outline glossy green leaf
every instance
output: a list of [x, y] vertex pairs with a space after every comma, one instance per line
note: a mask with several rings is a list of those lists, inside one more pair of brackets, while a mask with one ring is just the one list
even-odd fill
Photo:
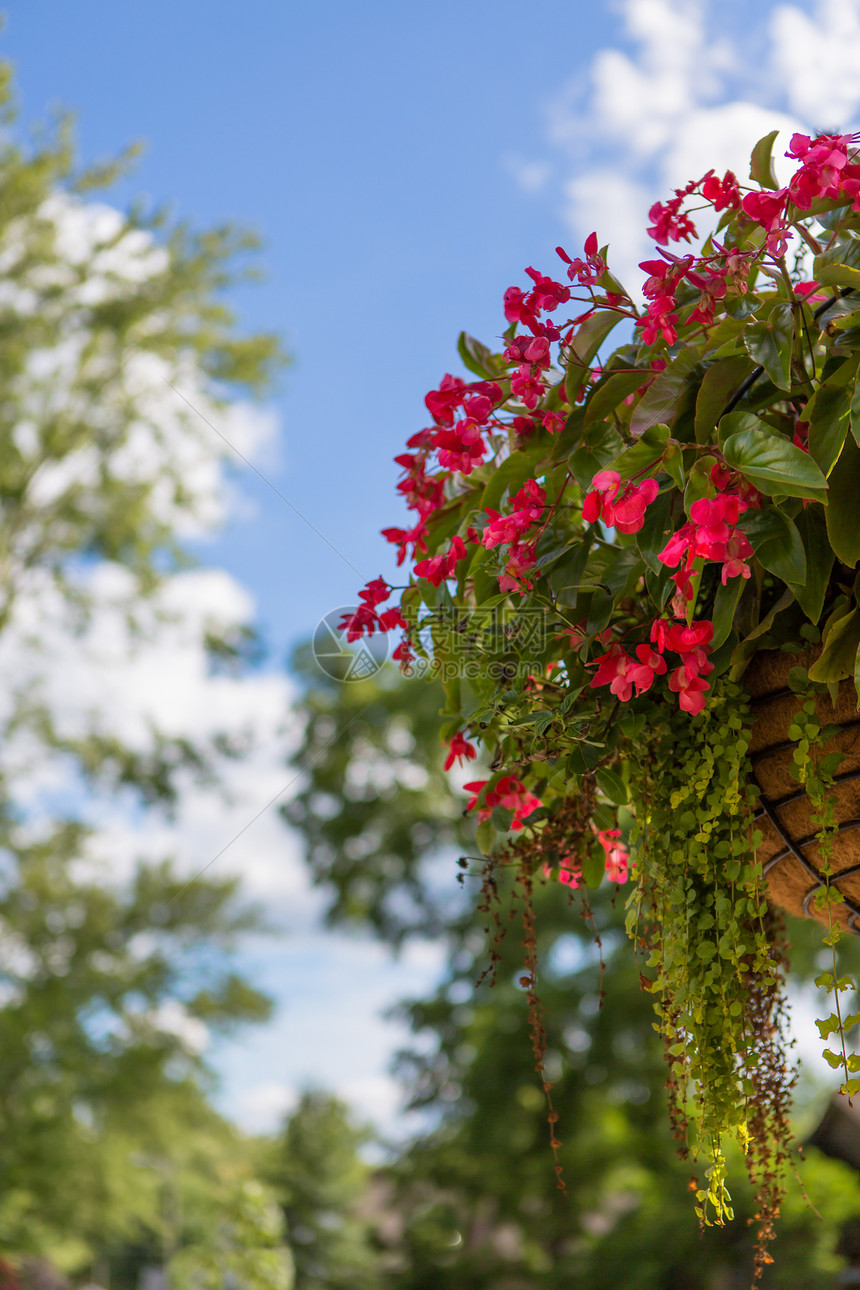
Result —
[[858, 354], [840, 364], [821, 384], [807, 404], [803, 417], [809, 424], [809, 444], [810, 454], [827, 477], [830, 473], [839, 456], [849, 430], [851, 406], [860, 358]]
[[779, 131], [774, 130], [758, 141], [753, 148], [750, 161], [750, 178], [764, 188], [775, 190], [779, 187], [773, 168], [772, 152], [774, 143]]
[[829, 481], [829, 497], [826, 509], [827, 531], [831, 546], [837, 558], [853, 568], [860, 559], [860, 448], [852, 436], [848, 436], [838, 460], [831, 473]]
[[726, 585], [719, 584], [716, 594], [711, 618], [714, 628], [714, 635], [711, 646], [712, 651], [718, 649], [728, 638], [733, 626], [734, 615], [745, 585], [745, 580], [741, 577], [727, 579]]
[[709, 443], [716, 441], [716, 427], [729, 401], [753, 368], [753, 362], [748, 356], [739, 355], [714, 362], [706, 371], [697, 395], [695, 417], [695, 436], [698, 443]]
[[628, 800], [628, 792], [621, 777], [614, 771], [608, 768], [602, 768], [596, 772], [595, 777], [599, 791], [611, 802], [617, 805], [625, 804]]
[[596, 312], [580, 326], [569, 349], [565, 382], [565, 391], [570, 403], [574, 404], [579, 393], [589, 377], [593, 361], [603, 342], [619, 321], [619, 314], [613, 310], [602, 310]]
[[776, 304], [765, 318], [746, 327], [743, 338], [748, 353], [755, 363], [760, 364], [776, 386], [784, 391], [791, 388], [791, 363], [794, 339], [794, 323], [792, 306], [787, 304]]
[[828, 538], [824, 510], [820, 505], [810, 504], [801, 511], [796, 518], [795, 523], [804, 545], [806, 560], [806, 576], [803, 584], [794, 584], [793, 589], [799, 605], [809, 620], [817, 624], [820, 619], [834, 561], [834, 555]]
[[587, 490], [595, 474], [615, 459], [623, 449], [624, 443], [617, 431], [605, 422], [595, 422], [584, 430], [580, 441], [570, 457], [570, 468], [581, 489]]
[[666, 544], [671, 532], [671, 525], [669, 519], [671, 496], [670, 492], [663, 492], [647, 507], [642, 528], [636, 535], [636, 545], [643, 559], [653, 573], [658, 574], [664, 567], [656, 557]]
[[821, 264], [816, 273], [816, 278], [819, 284], [860, 288], [860, 269], [843, 263]]
[[633, 410], [630, 427], [633, 434], [640, 434], [649, 427], [662, 423], [672, 423], [683, 393], [698, 384], [699, 355], [695, 346], [688, 346], [674, 358], [666, 369], [657, 376]]
[[496, 379], [499, 373], [500, 365], [498, 357], [485, 345], [462, 330], [458, 339], [458, 351], [464, 364], [469, 371], [484, 379]]
[[655, 474], [659, 467], [669, 436], [669, 427], [663, 423], [650, 427], [630, 446], [623, 451], [612, 463], [611, 468], [617, 470], [623, 479]]
[[664, 450], [662, 466], [679, 490], [683, 491], [685, 484], [685, 476], [683, 451], [680, 445], [670, 441]]
[[723, 446], [724, 457], [730, 467], [737, 470], [760, 491], [769, 495], [794, 496], [824, 501], [827, 494], [827, 482], [818, 467], [809, 455], [782, 436], [760, 430], [747, 430], [731, 435]]
[[739, 526], [746, 534], [760, 563], [770, 572], [789, 584], [804, 583], [807, 575], [805, 548], [799, 532], [793, 521], [777, 508], [770, 507], [762, 510], [750, 510], [741, 517]]
[[598, 385], [585, 404], [585, 424], [590, 424], [595, 421], [607, 418], [631, 394], [649, 378], [642, 372], [619, 371], [611, 374]]
[[856, 656], [860, 645], [860, 610], [854, 608], [833, 623], [826, 634], [821, 654], [808, 670], [810, 679], [821, 682], [839, 681], [855, 675]]

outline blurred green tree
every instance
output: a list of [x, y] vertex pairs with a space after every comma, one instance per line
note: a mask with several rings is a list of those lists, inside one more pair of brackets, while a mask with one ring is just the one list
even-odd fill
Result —
[[371, 1167], [361, 1158], [360, 1151], [370, 1136], [355, 1124], [346, 1106], [336, 1098], [318, 1091], [304, 1094], [273, 1145], [265, 1175], [283, 1208], [295, 1265], [295, 1290], [379, 1290], [388, 1285], [381, 1250], [375, 1234], [382, 1197], [376, 1197]]
[[[228, 426], [237, 395], [264, 392], [283, 357], [272, 335], [241, 336], [222, 294], [240, 276], [256, 240], [229, 226], [199, 233], [138, 210], [124, 216], [95, 196], [117, 177], [126, 162], [79, 170], [67, 121], [25, 143], [16, 123], [8, 65], [0, 75], [0, 651], [5, 675], [0, 718], [0, 1250], [50, 1256], [71, 1270], [81, 1270], [122, 1241], [162, 1231], [160, 1186], [139, 1164], [142, 1155], [186, 1161], [199, 1182], [218, 1150], [235, 1151], [235, 1136], [206, 1105], [201, 1036], [268, 1015], [269, 1001], [233, 970], [230, 954], [238, 936], [262, 924], [255, 910], [242, 906], [235, 882], [209, 876], [188, 882], [168, 860], [137, 860], [135, 833], [147, 808], [170, 809], [194, 779], [215, 783], [227, 757], [243, 751], [241, 729], [165, 729], [141, 707], [133, 724], [86, 650], [91, 644], [148, 651], [174, 628], [211, 668], [241, 670], [253, 649], [252, 635], [233, 613], [185, 612], [189, 543], [219, 522], [228, 448], [204, 421], [217, 409]], [[112, 810], [123, 813], [126, 842], [103, 845], [100, 864], [91, 843]]]

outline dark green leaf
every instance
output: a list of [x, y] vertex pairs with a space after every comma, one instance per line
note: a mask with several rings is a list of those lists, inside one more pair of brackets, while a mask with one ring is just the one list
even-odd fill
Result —
[[698, 443], [714, 442], [716, 437], [716, 426], [726, 406], [734, 393], [753, 369], [753, 362], [744, 354], [716, 361], [706, 371], [697, 395], [695, 418], [695, 435]]
[[695, 347], [689, 346], [672, 359], [666, 369], [657, 376], [633, 410], [631, 421], [631, 431], [638, 435], [651, 426], [661, 423], [672, 423], [683, 393], [688, 388], [695, 387], [698, 382], [699, 355]]
[[800, 512], [795, 522], [803, 542], [806, 556], [806, 577], [804, 583], [793, 587], [798, 603], [806, 616], [813, 623], [818, 623], [821, 614], [835, 556], [828, 540], [824, 508], [815, 504], [811, 504]]
[[587, 490], [595, 474], [609, 464], [623, 449], [623, 441], [615, 429], [604, 422], [596, 422], [586, 428], [578, 445], [570, 457], [571, 470], [581, 489]]
[[619, 371], [611, 374], [600, 382], [585, 404], [585, 424], [606, 418], [632, 393], [647, 380], [647, 376], [642, 372]]
[[658, 496], [652, 504], [647, 507], [642, 528], [636, 535], [636, 544], [643, 559], [653, 573], [658, 574], [664, 567], [657, 558], [659, 551], [663, 549], [671, 532], [669, 517], [671, 493], [665, 492]]
[[467, 369], [476, 375], [484, 379], [497, 379], [499, 372], [500, 364], [497, 356], [484, 344], [463, 331], [458, 338], [458, 351], [463, 362]]
[[603, 310], [595, 313], [582, 324], [576, 334], [570, 347], [567, 363], [567, 374], [565, 380], [565, 391], [570, 403], [574, 404], [581, 389], [589, 377], [593, 360], [603, 342], [619, 321], [619, 314], [613, 310]]
[[807, 575], [805, 550], [800, 534], [793, 521], [777, 508], [768, 508], [760, 510], [750, 510], [741, 517], [739, 526], [746, 534], [758, 559], [764, 568], [789, 584], [804, 583]]
[[741, 595], [744, 589], [745, 581], [742, 577], [727, 579], [726, 584], [718, 587], [715, 598], [712, 619], [714, 627], [714, 635], [711, 646], [712, 651], [718, 649], [728, 638], [732, 628], [735, 611]]
[[852, 436], [847, 438], [829, 479], [829, 497], [826, 509], [827, 530], [830, 544], [837, 558], [853, 568], [860, 559], [860, 449]]
[[667, 444], [663, 457], [663, 470], [668, 474], [679, 490], [683, 490], [685, 486], [685, 474], [682, 448], [677, 443], [671, 442]]
[[853, 356], [842, 363], [824, 380], [806, 406], [804, 418], [810, 424], [809, 443], [810, 453], [825, 475], [829, 475], [840, 453], [849, 429], [851, 404], [860, 356]]
[[594, 844], [587, 854], [582, 866], [583, 879], [586, 886], [592, 889], [599, 887], [605, 873], [605, 855], [599, 844]]
[[787, 391], [791, 385], [790, 371], [794, 338], [793, 315], [792, 305], [778, 303], [769, 313], [766, 318], [749, 325], [744, 332], [744, 343], [748, 353], [755, 363], [760, 364], [776, 386]]
[[774, 142], [779, 132], [775, 129], [757, 142], [752, 150], [750, 162], [750, 178], [764, 188], [772, 190], [778, 189], [779, 185], [774, 174], [772, 156]]
[[731, 435], [726, 441], [723, 448], [725, 460], [730, 467], [737, 470], [751, 483], [762, 492], [770, 495], [795, 496], [823, 501], [827, 494], [827, 482], [814, 461], [798, 447], [781, 436], [759, 430], [748, 430]]
[[809, 669], [810, 679], [821, 682], [839, 681], [848, 677], [854, 678], [857, 652], [860, 645], [860, 610], [854, 608], [833, 623], [825, 637], [822, 653]]
[[620, 776], [614, 770], [603, 768], [596, 772], [595, 777], [599, 791], [612, 803], [618, 805], [625, 804], [628, 800], [628, 792]]
[[629, 447], [624, 450], [611, 464], [612, 469], [617, 470], [623, 479], [637, 477], [646, 473], [652, 475], [657, 471], [669, 437], [669, 428], [664, 424], [651, 426]]
[[488, 507], [497, 510], [506, 490], [517, 491], [527, 479], [532, 478], [541, 456], [541, 449], [536, 446], [511, 453], [492, 474], [477, 504], [480, 511], [484, 511]]

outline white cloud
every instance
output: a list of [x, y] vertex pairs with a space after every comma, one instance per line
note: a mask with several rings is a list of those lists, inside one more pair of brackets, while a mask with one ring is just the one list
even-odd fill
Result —
[[567, 157], [568, 178], [561, 180], [562, 210], [578, 245], [596, 227], [600, 242], [611, 243], [611, 264], [628, 287], [636, 291], [641, 276], [636, 266], [652, 249], [645, 230], [649, 205], [672, 195], [672, 190], [709, 169], [732, 169], [745, 181], [753, 143], [775, 128], [780, 131], [774, 150], [778, 178], [786, 179], [792, 168], [783, 156], [792, 132], [828, 128], [851, 129], [860, 111], [860, 0], [819, 0], [811, 6], [779, 5], [743, 15], [743, 23], [714, 0], [619, 0], [620, 37], [617, 46], [603, 49], [559, 91], [547, 108], [547, 142]]

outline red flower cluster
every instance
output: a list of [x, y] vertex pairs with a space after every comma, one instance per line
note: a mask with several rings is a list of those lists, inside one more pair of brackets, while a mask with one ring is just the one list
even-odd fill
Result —
[[608, 526], [617, 528], [620, 533], [629, 534], [638, 532], [643, 526], [646, 507], [655, 500], [659, 490], [659, 485], [656, 479], [647, 479], [638, 484], [630, 483], [621, 488], [621, 475], [616, 471], [607, 470], [596, 473], [592, 481], [592, 488], [583, 501], [583, 518], [590, 524], [600, 519]]
[[503, 515], [490, 508], [485, 508], [491, 520], [484, 529], [481, 539], [483, 545], [488, 549], [503, 543], [517, 543], [525, 531], [541, 519], [546, 503], [546, 495], [544, 489], [532, 478], [510, 499], [512, 509], [509, 514]]
[[419, 577], [427, 579], [434, 587], [438, 587], [442, 582], [454, 576], [457, 563], [466, 556], [466, 548], [462, 538], [455, 536], [452, 541], [448, 551], [417, 563], [414, 567], [414, 573]]
[[396, 627], [405, 629], [407, 625], [399, 608], [395, 607], [384, 611], [381, 615], [377, 613], [377, 606], [389, 598], [392, 589], [381, 577], [371, 580], [359, 593], [359, 597], [362, 602], [353, 613], [344, 615], [338, 629], [347, 632], [347, 640], [351, 643], [361, 638], [364, 634], [371, 636], [378, 630], [386, 632]]
[[860, 210], [860, 166], [857, 162], [857, 151], [848, 151], [855, 138], [849, 135], [822, 135], [815, 139], [796, 133], [792, 137], [786, 156], [801, 161], [800, 165], [787, 186], [774, 192], [755, 192], [745, 195], [742, 204], [744, 212], [767, 230], [766, 248], [774, 255], [783, 255], [791, 233], [785, 215], [789, 203], [801, 210], [809, 210], [818, 199], [836, 200], [841, 196], [851, 197], [854, 210]]
[[655, 676], [667, 673], [667, 664], [663, 654], [667, 649], [681, 656], [681, 664], [668, 676], [669, 689], [679, 694], [679, 707], [692, 714], [699, 712], [705, 707], [704, 693], [710, 687], [702, 678], [714, 669], [707, 656], [707, 648], [713, 637], [713, 625], [705, 620], [690, 625], [658, 619], [652, 626], [650, 637], [653, 645], [641, 644], [635, 648], [635, 659], [616, 641], [607, 652], [594, 660], [598, 669], [590, 684], [592, 688], [608, 684], [612, 693], [623, 702], [629, 701], [635, 688], [637, 696], [651, 688]]
[[519, 779], [511, 775], [504, 775], [496, 783], [494, 789], [487, 789], [488, 780], [476, 781], [466, 784], [465, 789], [473, 794], [468, 803], [466, 809], [471, 812], [478, 806], [479, 798], [483, 797], [482, 803], [478, 808], [478, 816], [481, 821], [488, 820], [498, 805], [514, 812], [514, 816], [511, 826], [512, 831], [522, 829], [524, 819], [542, 805], [540, 799], [528, 791]]
[[672, 578], [684, 598], [689, 601], [693, 595], [692, 582], [694, 561], [699, 558], [723, 563], [721, 579], [724, 586], [730, 577], [740, 576], [750, 578], [750, 570], [745, 561], [754, 554], [745, 534], [733, 527], [742, 513], [748, 509], [747, 503], [736, 493], [724, 493], [712, 499], [702, 498], [690, 507], [690, 521], [673, 535], [658, 556], [659, 560], [670, 568], [681, 566]]

